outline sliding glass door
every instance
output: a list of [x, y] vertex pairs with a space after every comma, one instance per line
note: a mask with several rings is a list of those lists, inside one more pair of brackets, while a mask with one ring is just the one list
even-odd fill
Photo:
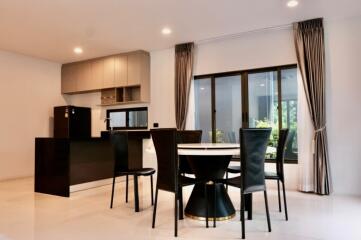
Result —
[[267, 158], [275, 158], [278, 139], [278, 133], [280, 128], [289, 128], [290, 132], [289, 143], [286, 150], [286, 160], [297, 162], [297, 73], [297, 69], [296, 65], [285, 66], [270, 68], [235, 72], [214, 74], [199, 76], [195, 76], [195, 128], [203, 130], [202, 142], [216, 142], [239, 143], [239, 128], [244, 127], [251, 127], [258, 128], [271, 127], [272, 131], [267, 152]]

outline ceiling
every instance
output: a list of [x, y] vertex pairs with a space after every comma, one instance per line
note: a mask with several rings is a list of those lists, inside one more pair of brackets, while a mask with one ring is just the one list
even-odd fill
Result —
[[[63, 63], [112, 54], [136, 49], [153, 50], [169, 48], [177, 43], [200, 40], [291, 23], [296, 21], [318, 17], [323, 17], [327, 21], [361, 14], [361, 7], [360, 0], [300, 0], [299, 6], [293, 9], [286, 8], [286, 0], [30, 0], [0, 0], [0, 49], [11, 51]], [[162, 36], [161, 29], [166, 26], [170, 27], [174, 31], [170, 36]], [[80, 46], [84, 49], [84, 53], [76, 56], [73, 52], [74, 46]]]

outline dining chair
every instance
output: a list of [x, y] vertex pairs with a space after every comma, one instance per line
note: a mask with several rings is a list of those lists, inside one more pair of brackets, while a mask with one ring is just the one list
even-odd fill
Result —
[[241, 212], [240, 217], [242, 224], [242, 239], [245, 239], [245, 219], [244, 215], [245, 209], [245, 195], [254, 193], [255, 192], [263, 191], [268, 225], [268, 231], [271, 232], [271, 226], [268, 206], [267, 191], [265, 181], [264, 163], [267, 146], [271, 132], [271, 128], [240, 128], [240, 149], [241, 171], [241, 175], [233, 178], [226, 179], [222, 180], [227, 184], [234, 187], [240, 188], [241, 201]]
[[282, 184], [284, 202], [285, 214], [286, 221], [288, 221], [287, 203], [286, 198], [285, 186], [284, 167], [284, 161], [285, 151], [286, 145], [288, 141], [289, 129], [281, 129], [279, 133], [279, 137], [277, 146], [276, 159], [276, 172], [265, 172], [265, 179], [268, 180], [277, 180], [278, 194], [279, 211], [281, 212], [282, 210], [281, 204], [280, 187], [280, 181]]
[[[177, 133], [177, 144], [182, 143], [200, 143], [201, 141], [202, 134], [202, 130], [178, 130]], [[187, 174], [194, 174], [188, 162], [188, 156], [179, 156], [179, 172], [183, 177]], [[179, 215], [179, 219], [183, 219], [183, 201], [179, 201], [179, 208], [180, 210]], [[181, 187], [179, 190], [179, 198], [183, 200], [183, 192]]]
[[154, 201], [153, 200], [153, 174], [156, 172], [154, 168], [130, 169], [128, 164], [130, 156], [128, 154], [128, 147], [129, 149], [128, 140], [128, 133], [125, 131], [118, 131], [111, 134], [111, 139], [114, 149], [115, 160], [114, 167], [113, 178], [111, 199], [110, 208], [113, 208], [113, 202], [115, 185], [115, 181], [116, 177], [122, 176], [126, 176], [126, 202], [128, 202], [128, 180], [129, 182], [128, 176], [133, 176], [134, 182], [134, 190], [135, 208], [135, 212], [139, 212], [139, 203], [138, 180], [138, 176], [150, 176], [151, 198], [151, 204], [153, 205]]
[[[265, 172], [265, 179], [268, 180], [277, 180], [279, 210], [281, 213], [282, 209], [280, 187], [280, 182], [282, 183], [283, 195], [285, 214], [286, 221], [288, 221], [288, 214], [286, 196], [285, 188], [284, 165], [284, 159], [286, 147], [288, 145], [289, 141], [289, 129], [281, 129], [279, 132], [279, 137], [277, 145], [276, 158], [274, 159], [266, 159], [269, 160], [275, 160], [276, 164], [276, 172]], [[240, 165], [236, 165], [228, 167], [226, 175], [226, 178], [228, 178], [228, 173], [231, 173], [236, 174], [241, 172]]]
[[[174, 234], [177, 238], [178, 226], [178, 211], [182, 214], [183, 212], [181, 188], [187, 186], [195, 184], [197, 180], [196, 179], [183, 176], [180, 175], [179, 170], [179, 163], [177, 145], [178, 136], [176, 128], [160, 128], [158, 129], [152, 129], [150, 130], [154, 145], [156, 153], [158, 170], [157, 175], [157, 179], [155, 195], [155, 202], [153, 210], [152, 228], [156, 227], [155, 226], [156, 215], [158, 199], [158, 191], [161, 190], [169, 192], [174, 193], [175, 197], [174, 202], [175, 206], [174, 207]], [[180, 204], [178, 206], [178, 200]]]

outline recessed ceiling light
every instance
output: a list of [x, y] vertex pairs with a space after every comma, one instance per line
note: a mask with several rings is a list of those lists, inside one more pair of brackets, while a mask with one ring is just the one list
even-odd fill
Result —
[[172, 30], [170, 28], [166, 27], [162, 29], [162, 34], [164, 35], [168, 35], [172, 33]]
[[264, 84], [260, 84], [260, 87], [264, 87], [266, 85]]
[[287, 2], [287, 6], [291, 8], [295, 7], [299, 4], [297, 0], [290, 0]]
[[82, 48], [78, 47], [75, 47], [73, 51], [75, 52], [73, 53], [79, 54], [83, 53], [83, 52]]

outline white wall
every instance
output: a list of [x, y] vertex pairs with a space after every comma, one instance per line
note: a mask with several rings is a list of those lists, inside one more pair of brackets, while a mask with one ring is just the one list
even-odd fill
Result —
[[274, 30], [259, 32], [245, 34], [237, 38], [224, 40], [197, 45], [196, 51], [194, 71], [195, 75], [230, 71], [274, 66], [288, 64], [292, 64], [296, 63], [296, 60], [291, 29], [284, 29], [282, 30]]
[[329, 146], [329, 152], [335, 193], [352, 194], [361, 195], [361, 112], [360, 108], [361, 98], [361, 76], [360, 71], [361, 45], [361, 15], [355, 18], [329, 22], [326, 23], [325, 33], [327, 41], [326, 50], [327, 86], [326, 92], [327, 102], [327, 123]]
[[47, 137], [52, 135], [52, 118], [54, 105], [64, 105], [64, 100], [60, 93], [60, 64], [3, 51], [0, 51], [0, 107], [1, 111], [0, 126], [0, 180], [5, 179], [27, 176], [32, 176], [34, 173], [34, 161], [35, 137]]

